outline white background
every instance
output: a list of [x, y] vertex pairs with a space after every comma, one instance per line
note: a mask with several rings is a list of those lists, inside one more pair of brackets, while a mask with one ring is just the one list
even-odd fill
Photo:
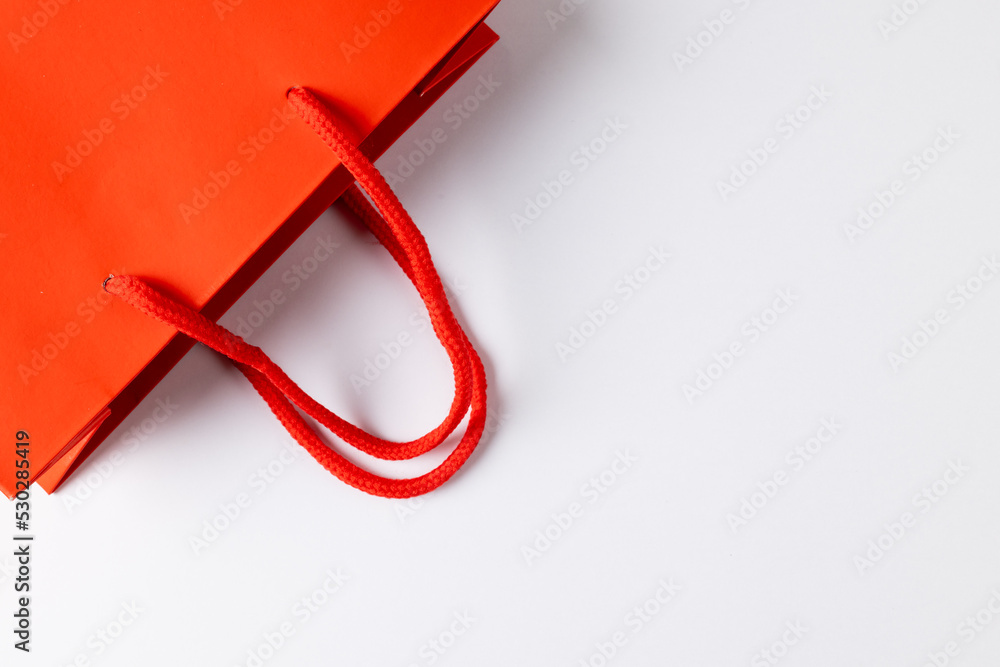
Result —
[[[997, 179], [1000, 174], [1000, 6], [984, 0], [905, 3], [913, 15], [889, 33], [893, 2], [617, 2], [590, 0], [554, 22], [558, 1], [503, 0], [489, 22], [503, 38], [379, 163], [393, 171], [438, 127], [447, 137], [397, 189], [427, 239], [461, 318], [488, 365], [492, 432], [459, 476], [419, 503], [368, 497], [333, 478], [306, 455], [283, 464], [297, 448], [240, 374], [204, 347], [192, 351], [120, 428], [145, 436], [136, 449], [116, 435], [54, 496], [35, 493], [34, 653], [16, 656], [4, 626], [3, 664], [291, 666], [719, 665], [996, 665], [1000, 653], [1000, 612], [999, 456], [1000, 284], [986, 262], [1000, 251]], [[328, 212], [292, 247], [222, 321], [233, 328], [276, 289], [286, 298], [251, 338], [326, 406], [389, 438], [409, 439], [430, 429], [445, 415], [452, 388], [447, 360], [431, 334], [413, 325], [421, 303], [391, 259], [354, 221]], [[356, 391], [350, 379], [403, 331], [414, 339], [370, 385]], [[341, 244], [296, 290], [282, 278], [313, 253], [320, 238]], [[865, 231], [849, 233], [861, 207], [874, 209], [896, 179], [901, 193]], [[732, 21], [686, 63], [675, 60], [725, 9]], [[131, 603], [142, 611], [109, 645], [98, 639]], [[377, 470], [401, 476], [428, 470], [442, 455]], [[10, 558], [1, 557], [6, 625], [11, 625]], [[546, 206], [531, 224], [517, 229], [512, 214], [526, 215], [526, 197]], [[736, 168], [755, 173], [725, 198], [718, 190]], [[552, 201], [544, 188], [565, 168], [573, 181]], [[772, 137], [777, 148], [762, 166], [743, 164]], [[793, 452], [819, 433], [827, 440], [808, 461]], [[615, 311], [596, 328], [584, 323], [609, 298]], [[481, 75], [500, 84], [485, 100], [472, 102]], [[285, 624], [294, 631], [274, 653], [265, 640]], [[665, 266], [646, 272], [651, 247], [671, 254]], [[794, 303], [776, 318], [768, 311], [781, 289]], [[252, 501], [230, 522], [224, 513], [242, 493]], [[477, 108], [457, 125], [447, 108], [464, 103]], [[615, 120], [625, 128], [606, 146], [596, 139]], [[152, 421], [158, 401], [177, 406], [162, 424]], [[296, 605], [309, 596], [324, 602], [306, 617]], [[579, 149], [592, 143], [602, 154], [581, 164]], [[263, 485], [254, 472], [269, 465], [280, 473]], [[348, 578], [328, 595], [328, 570]], [[626, 299], [623, 277], [646, 281]], [[744, 353], [730, 360], [724, 352], [736, 341]], [[926, 171], [912, 161], [929, 149]], [[822, 420], [839, 424], [832, 439]]]

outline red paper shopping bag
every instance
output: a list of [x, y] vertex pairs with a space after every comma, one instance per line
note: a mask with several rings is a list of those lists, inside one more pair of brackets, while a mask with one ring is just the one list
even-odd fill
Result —
[[[318, 419], [347, 441], [384, 458], [403, 458], [420, 450], [360, 434], [303, 395], [263, 356], [212, 324], [356, 177], [376, 206], [352, 189], [347, 200], [394, 256], [441, 322], [442, 342], [460, 351], [468, 339], [454, 327], [419, 236], [368, 161], [380, 154], [497, 39], [481, 22], [497, 0], [466, 0], [433, 7], [410, 0], [206, 1], [167, 3], [113, 1], [88, 6], [27, 0], [5, 3], [0, 13], [9, 48], [0, 47], [0, 115], [6, 120], [0, 132], [0, 251], [8, 262], [0, 280], [0, 346], [5, 358], [0, 379], [0, 433], [30, 437], [31, 479], [53, 491], [112, 430], [194, 343], [182, 331], [232, 357], [293, 435], [336, 475], [339, 463], [326, 461], [293, 405]], [[469, 405], [471, 367], [466, 359], [456, 367], [456, 408]], [[0, 488], [9, 498], [16, 491], [15, 465], [0, 462]], [[369, 486], [346, 480], [375, 494], [406, 495], [433, 487]], [[441, 440], [455, 424], [433, 435]]]

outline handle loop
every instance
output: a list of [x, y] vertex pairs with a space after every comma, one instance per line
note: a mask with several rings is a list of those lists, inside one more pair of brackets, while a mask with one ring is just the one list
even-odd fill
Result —
[[[466, 462], [480, 440], [486, 422], [486, 379], [483, 364], [454, 316], [423, 237], [376, 167], [347, 139], [330, 110], [305, 88], [292, 88], [287, 95], [292, 106], [357, 180], [342, 197], [347, 205], [359, 217], [391, 255], [410, 280], [426, 306], [436, 336], [446, 350], [454, 371], [455, 395], [448, 414], [437, 428], [414, 440], [399, 443], [374, 436], [323, 407], [290, 379], [264, 352], [195, 311], [161, 293], [137, 276], [113, 276], [104, 281], [104, 289], [133, 307], [226, 356], [244, 374], [287, 430], [324, 468], [349, 485], [373, 495], [400, 499], [424, 494], [443, 484]], [[439, 466], [424, 475], [407, 479], [383, 478], [352, 463], [325, 444], [303, 418], [296, 408], [318, 421], [345, 442], [363, 452], [384, 460], [412, 459], [441, 445], [469, 413], [469, 422], [459, 444]]]

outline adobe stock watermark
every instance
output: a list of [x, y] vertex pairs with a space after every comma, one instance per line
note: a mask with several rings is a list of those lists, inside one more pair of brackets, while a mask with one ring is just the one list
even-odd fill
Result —
[[644, 600], [625, 613], [621, 628], [614, 631], [604, 640], [596, 642], [592, 651], [587, 657], [579, 660], [578, 667], [605, 667], [618, 656], [619, 652], [626, 646], [675, 600], [682, 590], [680, 585], [671, 578], [664, 577], [658, 580], [656, 589]]
[[741, 337], [733, 341], [720, 352], [714, 353], [711, 361], [704, 368], [699, 368], [693, 382], [683, 384], [681, 389], [685, 397], [691, 405], [717, 384], [733, 367], [738, 359], [742, 357], [750, 347], [758, 342], [764, 334], [772, 330], [792, 308], [800, 298], [789, 289], [779, 289], [770, 305], [762, 309], [760, 313], [746, 320], [739, 328]]
[[780, 149], [786, 143], [808, 124], [833, 96], [825, 85], [813, 86], [810, 90], [803, 103], [783, 115], [774, 125], [774, 134], [768, 137], [760, 144], [747, 150], [745, 159], [733, 165], [727, 179], [717, 181], [715, 187], [723, 203], [743, 189], [750, 181], [771, 159]]
[[881, 19], [877, 22], [876, 26], [884, 40], [888, 41], [891, 35], [899, 31], [908, 24], [911, 19], [915, 17], [926, 4], [929, 0], [903, 0], [902, 2], [894, 3], [887, 17]]
[[237, 7], [243, 4], [243, 0], [213, 0], [212, 5], [220, 21], [223, 21], [227, 15], [235, 11]]
[[825, 447], [831, 444], [844, 427], [835, 417], [822, 419], [814, 434], [803, 442], [795, 445], [787, 452], [783, 460], [785, 465], [778, 468], [764, 479], [756, 484], [756, 490], [741, 498], [738, 509], [725, 515], [727, 523], [734, 534], [747, 525], [765, 508], [792, 479], [821, 454]]
[[844, 232], [849, 242], [853, 243], [863, 236], [890, 211], [897, 201], [908, 192], [908, 183], [916, 183], [937, 163], [940, 158], [952, 148], [961, 136], [950, 126], [937, 128], [935, 137], [927, 147], [905, 160], [901, 166], [901, 177], [894, 179], [883, 188], [876, 189], [868, 203], [858, 208], [855, 221], [844, 225]]
[[[413, 311], [407, 318], [408, 325], [387, 340], [380, 340], [378, 351], [364, 359], [361, 369], [349, 375], [348, 379], [357, 395], [377, 382], [390, 367], [426, 332], [433, 328], [426, 310]], [[452, 299], [464, 293], [469, 287], [459, 279], [443, 279], [446, 294]]]
[[629, 126], [617, 117], [605, 119], [603, 128], [590, 140], [582, 144], [570, 154], [568, 160], [570, 168], [561, 169], [551, 179], [543, 179], [537, 192], [525, 199], [525, 206], [521, 211], [510, 214], [510, 219], [517, 233], [521, 234], [537, 222], [545, 211], [551, 207], [566, 191], [576, 183], [579, 175], [587, 171], [622, 135]]
[[289, 442], [284, 445], [276, 455], [249, 475], [246, 481], [247, 490], [241, 491], [230, 499], [219, 504], [218, 509], [211, 517], [203, 520], [199, 531], [187, 539], [194, 556], [200, 556], [245, 515], [247, 509], [277, 481], [290, 467], [308, 455], [297, 443]]
[[962, 621], [957, 624], [954, 631], [954, 637], [945, 642], [940, 648], [927, 652], [927, 658], [921, 667], [945, 667], [961, 656], [963, 647], [968, 647], [990, 627], [996, 619], [1000, 618], [1000, 586], [995, 586], [989, 592], [989, 597], [978, 609], [964, 617]]
[[148, 416], [124, 433], [113, 448], [99, 450], [100, 454], [87, 463], [86, 467], [77, 473], [72, 484], [67, 486], [60, 495], [65, 509], [70, 513], [81, 507], [101, 487], [112, 477], [116, 470], [128, 460], [180, 407], [170, 396], [155, 399]]
[[[399, 500], [393, 503], [394, 512], [400, 524], [404, 524], [427, 506], [427, 496], [418, 496]], [[490, 437], [496, 433], [507, 421], [508, 417], [505, 413], [496, 411], [493, 407], [488, 407], [483, 434], [478, 446], [483, 447], [488, 443]]]
[[255, 640], [236, 664], [237, 667], [262, 667], [274, 658], [278, 653], [298, 631], [333, 600], [351, 578], [338, 567], [325, 570], [323, 581], [294, 603], [285, 618], [270, 630], [261, 634], [259, 640]]
[[158, 65], [146, 67], [141, 79], [130, 89], [121, 91], [120, 95], [109, 105], [109, 115], [102, 118], [91, 127], [83, 130], [79, 139], [71, 145], [66, 145], [63, 161], [54, 160], [51, 164], [57, 182], [62, 183], [74, 170], [82, 165], [85, 158], [93, 154], [97, 149], [118, 128], [114, 121], [125, 122], [152, 93], [163, 84], [170, 72], [164, 72]]
[[527, 565], [531, 566], [546, 553], [573, 528], [578, 525], [589, 509], [604, 497], [638, 461], [638, 457], [627, 450], [618, 450], [610, 464], [599, 473], [582, 484], [579, 489], [579, 499], [571, 501], [564, 509], [551, 514], [549, 522], [541, 529], [535, 531], [534, 537], [520, 547], [520, 552]]
[[452, 613], [452, 619], [445, 628], [422, 644], [417, 651], [419, 661], [409, 663], [407, 667], [419, 667], [423, 665], [429, 667], [434, 664], [451, 650], [459, 642], [478, 621], [468, 611], [464, 611]]
[[261, 153], [277, 139], [286, 128], [298, 119], [298, 115], [288, 102], [283, 107], [272, 108], [269, 119], [256, 131], [249, 135], [234, 148], [235, 156], [223, 163], [218, 170], [211, 170], [204, 176], [202, 184], [193, 188], [191, 199], [178, 204], [178, 211], [182, 220], [187, 223], [205, 211], [211, 202], [219, 198], [248, 165], [254, 162]]
[[652, 280], [655, 275], [665, 268], [671, 256], [661, 247], [649, 246], [645, 259], [634, 268], [626, 272], [612, 287], [612, 295], [602, 301], [597, 308], [586, 310], [580, 321], [569, 328], [567, 338], [555, 342], [555, 351], [561, 362], [565, 364], [572, 357], [578, 353], [607, 325], [611, 318], [620, 312], [622, 307], [627, 303]]
[[755, 0], [732, 0], [732, 4], [736, 6], [736, 11], [725, 7], [718, 15], [702, 21], [703, 28], [687, 39], [684, 48], [673, 52], [673, 59], [679, 72], [683, 72], [705, 54], [708, 49], [714, 45], [730, 26], [734, 24], [742, 12], [750, 8]]
[[297, 261], [281, 274], [281, 282], [288, 288], [276, 288], [261, 299], [254, 299], [250, 310], [237, 318], [233, 328], [234, 332], [243, 338], [248, 339], [273, 316], [287, 300], [288, 293], [296, 291], [317, 272], [321, 265], [331, 258], [341, 246], [340, 242], [333, 239], [330, 234], [316, 236], [313, 246]]
[[779, 638], [753, 655], [750, 661], [751, 667], [772, 667], [776, 665], [788, 655], [792, 647], [797, 646], [810, 629], [799, 621], [794, 621], [786, 621], [784, 630]]
[[371, 45], [392, 24], [394, 20], [404, 9], [404, 3], [400, 0], [391, 0], [382, 8], [369, 10], [370, 19], [354, 25], [351, 42], [343, 41], [339, 45], [346, 62], [349, 63]]
[[560, 25], [568, 20], [576, 12], [579, 7], [585, 4], [589, 0], [560, 0], [554, 8], [546, 9], [543, 15], [551, 30], [555, 32]]
[[36, 4], [38, 10], [22, 16], [18, 32], [8, 31], [8, 40], [15, 54], [19, 53], [22, 48], [28, 45], [30, 40], [39, 34], [60, 11], [62, 7], [70, 4], [71, 0], [38, 0]]
[[1000, 272], [1000, 264], [995, 253], [989, 257], [983, 257], [978, 267], [969, 277], [958, 283], [946, 294], [945, 305], [935, 309], [930, 317], [919, 320], [916, 326], [911, 328], [912, 333], [902, 336], [899, 346], [887, 352], [887, 359], [890, 366], [896, 374], [903, 365], [912, 361], [940, 334], [944, 327], [952, 321], [952, 317], [980, 295], [982, 291]]
[[45, 371], [70, 344], [72, 340], [82, 333], [115, 298], [101, 289], [93, 295], [86, 298], [77, 304], [75, 311], [76, 317], [68, 320], [60, 329], [48, 333], [42, 343], [31, 350], [30, 358], [18, 364], [17, 371], [24, 386]]
[[103, 655], [134, 625], [145, 612], [144, 608], [139, 606], [135, 601], [124, 602], [119, 605], [120, 609], [112, 613], [110, 620], [104, 623], [94, 632], [87, 637], [84, 647], [70, 661], [63, 663], [69, 667], [90, 667], [95, 664], [94, 659]]
[[449, 134], [458, 131], [502, 85], [491, 73], [477, 78], [475, 87], [470, 94], [445, 109], [442, 116], [442, 124], [428, 132], [424, 136], [413, 139], [414, 149], [399, 156], [397, 163], [394, 167], [381, 169], [390, 187], [397, 187], [413, 175], [449, 138]]
[[357, 395], [380, 379], [384, 373], [391, 367], [416, 340], [415, 336], [419, 336], [431, 328], [431, 323], [425, 312], [415, 311], [407, 317], [408, 326], [387, 340], [379, 341], [379, 351], [365, 358], [361, 369], [350, 374], [348, 379]]
[[939, 478], [924, 487], [911, 498], [912, 510], [903, 511], [893, 520], [884, 524], [882, 532], [875, 538], [868, 540], [865, 550], [854, 556], [853, 562], [859, 574], [863, 576], [885, 557], [908, 533], [912, 531], [921, 517], [927, 515], [944, 498], [948, 495], [952, 488], [965, 478], [972, 470], [959, 459], [948, 461], [948, 467]]

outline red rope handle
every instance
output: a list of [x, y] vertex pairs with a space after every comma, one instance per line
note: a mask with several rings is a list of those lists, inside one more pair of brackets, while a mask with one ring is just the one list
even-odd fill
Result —
[[[455, 395], [448, 414], [439, 426], [414, 441], [396, 442], [376, 437], [328, 410], [303, 391], [264, 352], [195, 311], [161, 293], [136, 276], [112, 276], [105, 281], [105, 289], [138, 310], [170, 326], [230, 358], [260, 394], [286, 429], [321, 465], [344, 482], [372, 495], [400, 498], [422, 495], [440, 486], [464, 464], [480, 440], [486, 421], [486, 382], [484, 366], [452, 312], [424, 238], [375, 166], [344, 136], [331, 112], [313, 94], [302, 88], [292, 88], [287, 95], [292, 106], [329, 147], [374, 202], [374, 207], [355, 185], [342, 198], [387, 249], [416, 288], [426, 306], [435, 334], [446, 350], [454, 370]], [[412, 459], [439, 446], [469, 413], [469, 422], [459, 444], [439, 466], [423, 476], [407, 479], [393, 479], [379, 476], [355, 465], [326, 445], [304, 419], [296, 408], [317, 420], [348, 444], [366, 453], [385, 460]]]

